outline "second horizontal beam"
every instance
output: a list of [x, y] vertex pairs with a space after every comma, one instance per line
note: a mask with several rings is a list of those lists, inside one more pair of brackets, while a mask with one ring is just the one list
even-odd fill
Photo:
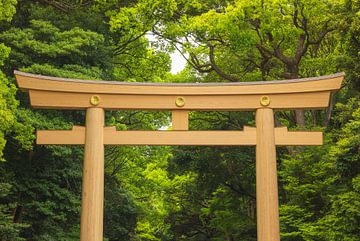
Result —
[[[243, 131], [157, 131], [117, 131], [113, 128], [106, 127], [104, 130], [104, 145], [145, 145], [198, 146], [251, 146], [256, 145], [256, 128], [245, 127]], [[51, 144], [58, 145], [62, 144], [73, 145], [81, 145], [85, 144], [85, 127], [76, 127], [72, 130], [41, 130], [37, 131], [37, 144]], [[297, 145], [301, 146], [320, 145], [322, 144], [322, 132], [288, 132], [286, 128], [275, 128], [275, 145], [280, 146]]]

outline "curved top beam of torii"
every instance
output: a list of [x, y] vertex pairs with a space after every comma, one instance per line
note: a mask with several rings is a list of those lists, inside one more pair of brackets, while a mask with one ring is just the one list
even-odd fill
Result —
[[86, 80], [53, 77], [38, 75], [15, 71], [16, 78], [20, 88], [29, 91], [32, 106], [42, 108], [84, 109], [95, 105], [105, 109], [144, 109], [167, 110], [181, 109], [188, 110], [254, 110], [265, 106], [259, 100], [265, 96], [270, 102], [265, 105], [273, 109], [291, 109], [324, 108], [328, 106], [331, 93], [339, 89], [344, 77], [343, 73], [313, 78], [273, 81], [222, 83], [144, 83]]

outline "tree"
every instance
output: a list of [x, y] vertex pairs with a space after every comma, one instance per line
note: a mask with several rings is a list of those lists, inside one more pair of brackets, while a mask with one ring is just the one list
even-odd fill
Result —
[[[2, 123], [0, 126], [0, 161], [5, 161], [3, 153], [6, 143], [5, 137], [11, 133], [17, 133], [14, 139], [23, 140], [27, 140], [29, 139], [20, 134], [23, 126], [17, 122], [16, 114], [18, 103], [15, 98], [16, 89], [14, 85], [10, 83], [10, 82], [2, 71], [0, 71], [0, 123]], [[14, 223], [12, 218], [11, 211], [16, 204], [11, 201], [5, 199], [7, 199], [10, 194], [11, 185], [7, 178], [2, 177], [0, 180], [0, 196], [1, 200], [5, 200], [0, 202], [0, 239], [5, 241], [9, 240], [24, 240], [18, 236], [22, 228], [27, 227], [27, 225], [25, 224]], [[0, 13], [0, 21], [10, 21], [15, 13], [16, 0], [6, 0], [1, 2]], [[10, 49], [2, 43], [0, 45], [0, 66], [4, 66], [4, 61], [9, 57]], [[26, 141], [22, 143], [26, 147]]]
[[[142, 32], [151, 31], [173, 47], [189, 55], [188, 62], [192, 67], [201, 73], [214, 73], [224, 81], [265, 80], [271, 78], [284, 78], [288, 79], [297, 78], [306, 74], [306, 70], [301, 68], [301, 60], [313, 52], [317, 52], [323, 43], [341, 24], [341, 11], [343, 4], [337, 1], [303, 1], [299, 0], [269, 1], [224, 1], [220, 3], [211, 1], [155, 1], [140, 1], [133, 6], [121, 9], [118, 14], [113, 16], [111, 23], [113, 28], [119, 29], [124, 34], [138, 34]], [[298, 125], [304, 125], [305, 121], [304, 111], [296, 111]], [[218, 79], [213, 74], [211, 78]]]

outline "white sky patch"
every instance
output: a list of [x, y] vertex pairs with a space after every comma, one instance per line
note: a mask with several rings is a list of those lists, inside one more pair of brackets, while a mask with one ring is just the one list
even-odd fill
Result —
[[176, 74], [180, 72], [185, 68], [186, 62], [185, 58], [180, 54], [178, 50], [176, 50], [170, 55], [171, 57], [171, 62], [172, 60], [171, 67], [171, 71], [169, 71], [173, 74]]
[[[173, 74], [176, 74], [180, 72], [185, 68], [186, 62], [185, 58], [184, 58], [178, 50], [175, 50], [174, 52], [170, 54], [171, 60], [171, 68], [170, 72]], [[151, 42], [149, 43], [158, 41], [156, 36], [153, 33], [149, 32], [146, 34], [146, 38]]]

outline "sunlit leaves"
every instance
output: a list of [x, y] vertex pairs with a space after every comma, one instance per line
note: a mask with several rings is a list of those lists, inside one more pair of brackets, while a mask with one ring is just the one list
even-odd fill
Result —
[[0, 21], [10, 21], [15, 13], [16, 12], [16, 8], [17, 0], [1, 0], [0, 3]]
[[16, 67], [21, 66], [27, 66], [36, 63], [59, 65], [59, 61], [62, 65], [67, 64], [74, 64], [74, 63], [101, 67], [106, 66], [110, 63], [106, 63], [111, 57], [107, 56], [109, 49], [104, 42], [104, 38], [101, 34], [76, 28], [66, 31], [61, 31], [55, 26], [49, 22], [38, 20], [32, 20], [30, 27], [25, 29], [13, 28], [0, 34], [0, 39], [5, 42], [8, 46], [12, 48], [11, 59], [12, 66]]

